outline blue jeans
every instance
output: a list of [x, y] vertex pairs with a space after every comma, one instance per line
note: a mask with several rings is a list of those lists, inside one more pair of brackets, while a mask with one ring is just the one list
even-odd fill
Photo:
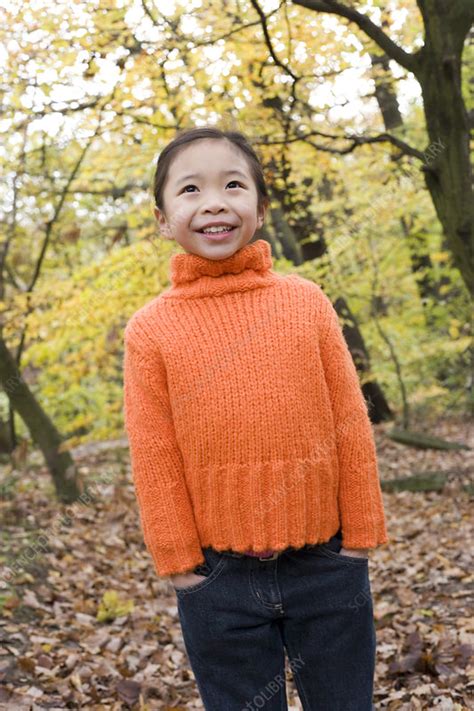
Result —
[[265, 560], [230, 551], [219, 552], [210, 547], [202, 549], [206, 561], [193, 570], [207, 579], [185, 588], [174, 587], [185, 648], [206, 711], [287, 711], [285, 680], [285, 652], [304, 711], [373, 711], [372, 703], [376, 642], [369, 574], [368, 558], [340, 555], [341, 536], [339, 530], [328, 542], [296, 549], [288, 548], [274, 559]]

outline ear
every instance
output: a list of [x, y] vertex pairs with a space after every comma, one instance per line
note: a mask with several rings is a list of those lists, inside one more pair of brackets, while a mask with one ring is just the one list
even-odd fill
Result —
[[161, 211], [156, 205], [154, 209], [154, 214], [159, 226], [159, 230], [161, 234], [167, 238], [171, 238], [171, 229], [169, 224], [163, 211]]
[[257, 221], [257, 228], [259, 229], [263, 226], [265, 219], [267, 210], [267, 206], [265, 205], [259, 209]]

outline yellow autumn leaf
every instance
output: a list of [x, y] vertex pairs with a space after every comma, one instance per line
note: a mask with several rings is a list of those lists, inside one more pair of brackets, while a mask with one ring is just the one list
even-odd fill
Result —
[[107, 590], [103, 595], [96, 617], [99, 622], [111, 621], [134, 610], [134, 604], [133, 600], [127, 601], [120, 600], [117, 591], [111, 590]]

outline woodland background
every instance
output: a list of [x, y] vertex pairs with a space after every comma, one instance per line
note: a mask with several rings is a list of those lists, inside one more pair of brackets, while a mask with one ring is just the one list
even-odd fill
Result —
[[[401, 0], [348, 3], [336, 0], [196, 0], [172, 3], [153, 0], [6, 1], [0, 7], [0, 220], [0, 482], [1, 491], [0, 660], [0, 708], [199, 708], [199, 698], [184, 654], [172, 589], [154, 575], [140, 533], [123, 425], [122, 366], [124, 325], [134, 312], [168, 285], [169, 257], [180, 248], [159, 238], [152, 210], [151, 182], [158, 153], [180, 128], [210, 124], [246, 132], [261, 157], [271, 196], [271, 209], [259, 237], [271, 241], [275, 270], [297, 273], [322, 285], [337, 310], [360, 377], [374, 427], [391, 540], [371, 557], [378, 646], [376, 709], [474, 709], [472, 702], [472, 560], [469, 549], [474, 400], [472, 329], [473, 259], [472, 128], [474, 124], [473, 5], [468, 1]], [[289, 670], [289, 704], [300, 709]]]

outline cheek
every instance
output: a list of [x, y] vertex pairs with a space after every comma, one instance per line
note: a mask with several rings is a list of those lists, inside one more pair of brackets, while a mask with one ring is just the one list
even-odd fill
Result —
[[257, 221], [258, 217], [257, 210], [256, 206], [253, 205], [246, 202], [241, 205], [241, 214], [249, 221]]
[[190, 210], [189, 206], [177, 205], [171, 212], [171, 216], [170, 220], [171, 224], [175, 227], [181, 227], [187, 225], [192, 214], [192, 210]]

